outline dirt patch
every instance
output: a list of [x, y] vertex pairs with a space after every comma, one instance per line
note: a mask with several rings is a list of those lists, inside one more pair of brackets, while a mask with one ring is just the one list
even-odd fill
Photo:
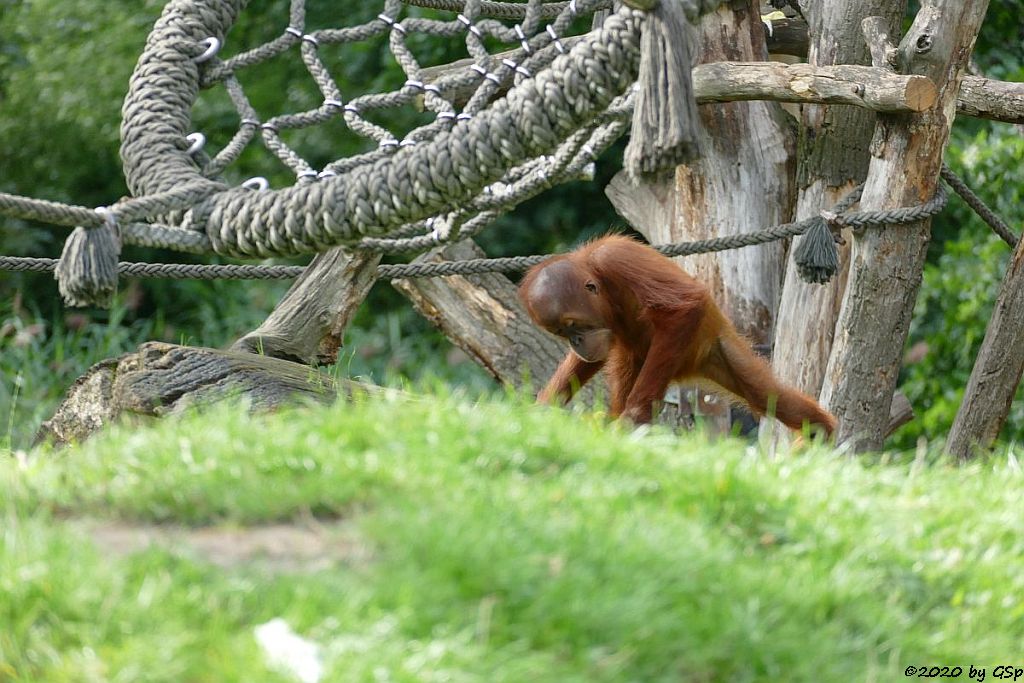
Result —
[[169, 525], [151, 525], [102, 520], [76, 520], [70, 522], [73, 527], [90, 537], [103, 553], [115, 556], [127, 556], [155, 547], [227, 568], [246, 566], [284, 573], [314, 572], [340, 565], [366, 565], [371, 559], [370, 548], [351, 523], [341, 522], [322, 524], [315, 522], [296, 524], [277, 524], [251, 527], [217, 526], [192, 528]]

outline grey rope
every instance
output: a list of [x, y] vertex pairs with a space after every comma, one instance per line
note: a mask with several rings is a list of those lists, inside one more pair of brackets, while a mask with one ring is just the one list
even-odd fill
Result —
[[1019, 238], [1004, 221], [973, 192], [960, 177], [955, 174], [949, 167], [944, 164], [941, 170], [941, 176], [964, 201], [973, 210], [985, 221], [987, 225], [1012, 248], [1016, 247]]
[[[187, 264], [159, 264], [120, 262], [118, 266], [118, 274], [144, 277], [214, 279], [287, 279], [296, 277], [304, 271], [304, 266], [219, 265]], [[471, 259], [455, 261], [424, 262], [378, 266], [377, 277], [383, 279], [412, 278], [518, 272], [525, 270], [547, 259], [551, 255], [533, 255], [529, 256]], [[801, 221], [774, 226], [760, 231], [718, 238], [652, 246], [665, 256], [680, 256], [734, 249], [761, 244], [804, 234], [814, 224], [817, 216]], [[846, 212], [837, 215], [836, 222], [854, 227], [907, 224], [928, 218], [938, 213], [945, 205], [948, 195], [943, 186], [939, 185], [933, 198], [924, 204], [912, 207], [883, 210]], [[52, 272], [60, 261], [53, 259], [0, 256], [0, 270]], [[858, 200], [864, 184], [854, 188], [833, 207], [842, 212]]]
[[[146, 195], [219, 170], [236, 157], [251, 139], [258, 139], [301, 178], [293, 187], [269, 191], [225, 190], [198, 202], [177, 221], [184, 231], [205, 234], [215, 252], [239, 256], [294, 255], [390, 234], [404, 226], [469, 204], [487, 185], [502, 180], [509, 168], [554, 151], [561, 140], [586, 127], [633, 83], [639, 62], [638, 40], [644, 13], [624, 7], [579, 40], [564, 57], [548, 47], [559, 43], [575, 18], [608, 6], [608, 0], [585, 0], [556, 4], [533, 1], [514, 7], [525, 18], [517, 31], [497, 21], [477, 18], [485, 4], [475, 1], [454, 8], [467, 13], [454, 22], [409, 17], [399, 20], [401, 0], [387, 0], [379, 18], [359, 27], [304, 34], [303, 17], [293, 11], [287, 31], [277, 40], [223, 62], [213, 58], [200, 67], [174, 54], [175, 50], [193, 58], [205, 36], [224, 36], [244, 2], [228, 0], [215, 10], [190, 0], [172, 0], [150, 37], [131, 82], [122, 129], [125, 172], [133, 195]], [[302, 58], [326, 100], [314, 111], [260, 120], [233, 75], [235, 70], [276, 55], [300, 43]], [[344, 103], [341, 92], [315, 53], [319, 43], [349, 42], [388, 32], [392, 51], [409, 80], [394, 93], [363, 95]], [[200, 172], [177, 142], [188, 134], [190, 107], [199, 86], [223, 79], [244, 124], [226, 149]], [[439, 86], [422, 82], [422, 70], [405, 43], [405, 34], [414, 31], [447, 36], [463, 34], [474, 64], [463, 71], [477, 89], [460, 115]], [[379, 150], [328, 165], [320, 175], [286, 146], [278, 132], [340, 117], [350, 129], [377, 142]], [[436, 121], [408, 135], [402, 147], [391, 133], [365, 118], [366, 113], [379, 108], [411, 105], [419, 101], [439, 116]], [[499, 60], [484, 50], [483, 36], [523, 46], [519, 58]], [[541, 26], [540, 18], [552, 8], [560, 10], [550, 25]], [[522, 200], [518, 188], [502, 198], [510, 207]], [[499, 84], [514, 86], [501, 100]], [[153, 106], [163, 113], [157, 118], [148, 113]], [[521, 69], [533, 76], [519, 81]]]
[[[527, 5], [522, 3], [502, 2], [484, 0], [478, 3], [477, 10], [480, 15], [502, 19], [521, 19], [526, 16]], [[403, 4], [432, 9], [455, 12], [463, 12], [467, 4], [466, 0], [402, 0]], [[570, 5], [568, 1], [541, 2], [540, 16], [546, 19], [555, 17]], [[613, 6], [610, 0], [598, 4], [594, 9], [609, 9]]]
[[[161, 192], [136, 198], [126, 199], [106, 208], [120, 223], [150, 219], [177, 210], [188, 209], [197, 202], [227, 187], [223, 184], [203, 179]], [[94, 228], [104, 225], [106, 220], [102, 213], [91, 208], [0, 193], [0, 213], [15, 218], [38, 221], [60, 226]], [[181, 234], [181, 229], [165, 227], [163, 228]], [[137, 230], [140, 234], [146, 227], [140, 223]], [[163, 241], [171, 241], [170, 236], [162, 235]], [[184, 236], [183, 241], [187, 244], [193, 242]]]

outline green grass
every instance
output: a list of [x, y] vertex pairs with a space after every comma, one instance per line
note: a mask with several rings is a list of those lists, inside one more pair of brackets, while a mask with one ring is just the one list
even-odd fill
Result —
[[[962, 467], [920, 458], [915, 462], [849, 459], [821, 450], [769, 458], [741, 442], [624, 431], [593, 417], [520, 405], [511, 399], [471, 403], [459, 397], [430, 395], [408, 400], [393, 396], [253, 418], [229, 406], [143, 431], [116, 429], [76, 449], [0, 461], [0, 681], [276, 681], [253, 637], [253, 627], [279, 617], [322, 647], [327, 681], [901, 681], [907, 665], [1001, 664], [1021, 654], [1024, 638], [1024, 479], [1012, 454]], [[238, 530], [270, 522], [305, 523], [312, 517], [350, 530], [366, 550], [350, 560], [341, 553], [328, 568], [281, 571], [251, 561], [225, 567], [175, 545], [120, 555], [100, 550], [81, 529], [79, 518], [110, 518], [133, 524], [216, 525]]]

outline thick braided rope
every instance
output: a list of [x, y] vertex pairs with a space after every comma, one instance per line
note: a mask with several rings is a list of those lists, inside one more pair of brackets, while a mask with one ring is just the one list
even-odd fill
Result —
[[[522, 19], [526, 14], [526, 5], [522, 3], [485, 1], [479, 3], [478, 10], [481, 15], [501, 19]], [[433, 9], [458, 12], [463, 12], [467, 4], [464, 0], [402, 0], [404, 4]], [[554, 2], [542, 2], [540, 13], [541, 18], [552, 18], [556, 16], [569, 6], [571, 2], [558, 0]], [[599, 4], [595, 9], [608, 9], [613, 6], [610, 0]]]
[[209, 216], [210, 220], [188, 226], [206, 232], [217, 252], [239, 255], [293, 254], [319, 250], [327, 245], [350, 242], [365, 236], [376, 236], [473, 199], [487, 185], [501, 179], [507, 168], [528, 158], [545, 154], [609, 103], [633, 81], [639, 54], [635, 42], [640, 15], [629, 10], [607, 20], [599, 36], [576, 44], [569, 56], [556, 58], [549, 69], [513, 88], [507, 96], [452, 129], [418, 145], [396, 149], [393, 155], [350, 170], [346, 175], [282, 190], [256, 193], [228, 191], [211, 198], [192, 217]]
[[[422, 219], [380, 227], [379, 209], [406, 203], [391, 180], [377, 183], [381, 165], [399, 165], [390, 133], [361, 117], [362, 111], [411, 104], [419, 95], [430, 109], [443, 113], [453, 105], [436, 94], [447, 88], [485, 75], [465, 110], [467, 118], [480, 113], [497, 91], [537, 69], [546, 69], [566, 48], [558, 40], [575, 18], [610, 6], [608, 0], [575, 0], [553, 4], [532, 0], [525, 4], [499, 3], [497, 11], [513, 9], [522, 23], [511, 29], [495, 21], [472, 21], [492, 5], [475, 0], [445, 5], [470, 15], [451, 22], [407, 18], [397, 23], [400, 0], [387, 0], [379, 19], [361, 26], [303, 34], [304, 2], [292, 1], [288, 28], [279, 38], [206, 69], [196, 65], [205, 38], [221, 38], [234, 21], [245, 1], [224, 2], [212, 8], [191, 0], [171, 0], [150, 35], [125, 99], [122, 154], [130, 188], [138, 197], [110, 207], [118, 226], [143, 219], [155, 222], [151, 237], [143, 224], [135, 225], [123, 236], [125, 242], [194, 251], [201, 246], [238, 255], [290, 254], [318, 250], [360, 237], [339, 240], [329, 225], [331, 196], [309, 182], [315, 171], [280, 140], [279, 130], [314, 125], [337, 115], [342, 96], [315, 51], [319, 42], [351, 42], [390, 32], [392, 51], [411, 80], [399, 92], [359, 96], [344, 106], [344, 121], [352, 129], [381, 143], [382, 149], [328, 165], [322, 174], [353, 173], [359, 176], [346, 193], [350, 197], [377, 188], [377, 197], [354, 197], [357, 230], [372, 222], [370, 235], [394, 237], [390, 249], [406, 251], [437, 245], [437, 241], [401, 234], [410, 226], [422, 225]], [[565, 144], [550, 158], [537, 155], [595, 113], [600, 117], [603, 101], [591, 106], [585, 101], [598, 91], [603, 99], [628, 86], [637, 56], [618, 49], [623, 34], [635, 43], [641, 14], [627, 10], [604, 36], [588, 36], [590, 42], [613, 41], [575, 50], [574, 63], [562, 68], [561, 79], [541, 79], [520, 101], [524, 141], [500, 135], [506, 124], [501, 115], [482, 122], [459, 121], [448, 159], [416, 178], [416, 169], [398, 168], [392, 178], [408, 181], [413, 199], [438, 199], [424, 211], [425, 218], [437, 215], [436, 205], [467, 207], [466, 197], [448, 200], [452, 188], [470, 196], [491, 180], [504, 179], [501, 213], [534, 194], [537, 183], [525, 177], [532, 173], [565, 177], [557, 161], [567, 147], [573, 153], [580, 143]], [[234, 76], [234, 70], [274, 57], [300, 42], [303, 60], [324, 94], [325, 104], [315, 111], [277, 116], [262, 124]], [[200, 205], [202, 199], [225, 189], [208, 178], [217, 176], [256, 135], [298, 175], [300, 182], [283, 201], [269, 202], [265, 193], [259, 193], [262, 204], [247, 217], [258, 224], [251, 234], [238, 235], [227, 222], [239, 219], [254, 194], [235, 189], [233, 197]], [[243, 121], [238, 133], [213, 160], [186, 142], [191, 109], [200, 85], [223, 79]], [[451, 36], [463, 34], [477, 64], [440, 80], [434, 90], [415, 80], [421, 70], [403, 40], [409, 30]], [[0, 213], [89, 229], [105, 225], [104, 217], [89, 209], [0, 194]], [[500, 63], [482, 47], [484, 34], [523, 46]], [[439, 120], [411, 132], [408, 143], [434, 142], [453, 127]], [[451, 169], [478, 170], [479, 182], [451, 176]], [[493, 210], [494, 197], [472, 211], [459, 208], [464, 220], [476, 212]], [[311, 216], [305, 205], [318, 198], [323, 216]], [[607, 138], [601, 143], [587, 142], [593, 157], [613, 140]], [[529, 161], [521, 172], [514, 169], [516, 153]], [[540, 31], [539, 20], [556, 15], [555, 21]], [[419, 155], [430, 165], [438, 155], [424, 151]], [[220, 249], [224, 236], [231, 240], [229, 248]], [[625, 68], [614, 69], [616, 56]], [[631, 104], [615, 115], [628, 114]]]
[[[193, 160], [180, 148], [189, 128], [189, 107], [205, 78], [223, 79], [244, 120], [238, 135], [202, 172], [209, 176], [218, 171], [258, 133], [273, 152], [307, 181], [284, 190], [253, 193], [242, 189], [228, 190], [197, 204], [180, 222], [184, 230], [205, 233], [215, 251], [246, 257], [305, 253], [367, 237], [379, 237], [466, 202], [517, 162], [542, 155], [601, 110], [633, 81], [639, 56], [636, 47], [642, 12], [622, 10], [573, 47], [571, 57], [553, 58], [563, 50], [557, 37], [575, 17], [608, 5], [607, 0], [584, 0], [563, 4], [554, 24], [530, 37], [498, 23], [472, 20], [482, 9], [479, 1], [459, 6], [471, 17], [453, 23], [407, 18], [397, 25], [399, 1], [387, 0], [380, 19], [363, 26], [303, 35], [302, 2], [293, 2], [289, 29], [278, 40], [209, 67], [206, 77], [193, 61], [204, 37], [222, 38], [243, 3], [239, 0], [213, 10], [195, 5], [191, 0], [172, 0], [151, 34], [132, 81], [124, 109], [122, 157], [133, 194], [152, 193], [199, 175]], [[402, 38], [412, 29], [444, 35], [464, 34], [482, 78], [476, 95], [465, 108], [471, 120], [440, 120], [415, 131], [406, 140], [415, 147], [389, 146], [327, 167], [322, 174], [345, 174], [308, 182], [317, 173], [280, 141], [279, 130], [315, 124], [338, 114], [342, 96], [317, 57], [315, 47], [321, 42], [349, 42], [390, 31], [392, 50], [411, 80], [399, 92], [361, 96], [344, 106], [344, 121], [352, 129], [385, 145], [392, 135], [361, 116], [370, 109], [408, 104], [421, 96], [429, 109], [442, 113], [452, 105], [415, 80], [420, 70]], [[326, 97], [324, 107], [309, 113], [280, 116], [261, 124], [233, 76], [234, 70], [277, 54], [301, 41], [303, 59]], [[484, 33], [523, 44], [523, 63], [550, 66], [483, 110], [499, 86], [526, 68], [496, 62], [476, 36]], [[536, 23], [552, 5], [535, 1], [521, 5], [525, 30], [538, 30]], [[514, 193], [506, 198], [510, 206], [520, 199]], [[153, 107], [167, 115], [152, 116]], [[177, 160], [166, 164], [167, 154]]]
[[92, 208], [65, 204], [46, 200], [33, 199], [5, 193], [0, 193], [0, 213], [9, 216], [23, 219], [40, 221], [54, 225], [95, 227], [103, 224], [104, 218]]
[[[198, 201], [226, 188], [223, 184], [205, 180], [177, 186], [162, 192], [136, 198], [126, 199], [104, 209], [114, 215], [118, 222], [129, 222], [147, 220], [177, 210], [188, 209]], [[103, 225], [106, 219], [97, 209], [0, 193], [0, 213], [25, 220], [34, 220], [60, 226], [93, 228]], [[194, 241], [187, 236], [182, 239], [187, 245]], [[164, 228], [182, 233], [180, 228]], [[140, 232], [145, 228], [139, 227]]]

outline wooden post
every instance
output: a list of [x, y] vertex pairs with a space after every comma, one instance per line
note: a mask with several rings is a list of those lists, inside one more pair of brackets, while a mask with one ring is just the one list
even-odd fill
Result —
[[[868, 228], [854, 240], [852, 267], [822, 392], [823, 400], [839, 419], [838, 440], [850, 444], [855, 452], [880, 449], [920, 280], [930, 233], [930, 220], [903, 226]], [[870, 149], [872, 157], [860, 208], [874, 210], [918, 205], [929, 200], [935, 192], [944, 149], [955, 114], [961, 76], [987, 8], [988, 0], [925, 0], [897, 52], [897, 71], [928, 76], [939, 89], [939, 104], [921, 114], [879, 115]]]
[[[757, 230], [790, 220], [794, 193], [792, 155], [795, 147], [786, 114], [777, 103], [755, 101], [700, 105], [699, 160], [677, 168], [674, 180], [647, 182], [637, 188], [620, 172], [606, 191], [616, 210], [653, 244], [701, 239]], [[716, 299], [744, 335], [755, 344], [767, 344], [771, 336], [776, 303], [781, 283], [784, 246], [778, 243], [679, 259], [683, 268], [710, 285]], [[762, 25], [754, 2], [738, 2], [701, 17], [700, 62], [765, 60], [767, 56]], [[727, 428], [728, 406], [724, 400], [697, 406], [699, 411], [722, 414]]]
[[[867, 175], [869, 157], [866, 141], [870, 138], [876, 119], [874, 112], [861, 108], [825, 105], [805, 105], [802, 109], [797, 167], [799, 191], [796, 218], [805, 219], [831, 207]], [[839, 246], [840, 266], [835, 278], [825, 284], [808, 283], [800, 279], [792, 255], [788, 259], [779, 310], [772, 365], [782, 379], [814, 397], [819, 394], [827, 365], [848, 272], [850, 235], [847, 230], [846, 245]], [[886, 0], [866, 0], [859, 2], [833, 2], [811, 3], [806, 14], [810, 26], [811, 44], [807, 54], [812, 66], [870, 63], [870, 56], [861, 34], [861, 20], [868, 15], [885, 13], [884, 18], [891, 28], [897, 27], [905, 12], [905, 3]]]
[[964, 398], [954, 421], [946, 447], [948, 452], [963, 460], [972, 456], [976, 447], [988, 448], [997, 437], [1006, 419], [1024, 369], [1024, 240], [1019, 240], [1009, 263], [983, 343], [966, 388]]

